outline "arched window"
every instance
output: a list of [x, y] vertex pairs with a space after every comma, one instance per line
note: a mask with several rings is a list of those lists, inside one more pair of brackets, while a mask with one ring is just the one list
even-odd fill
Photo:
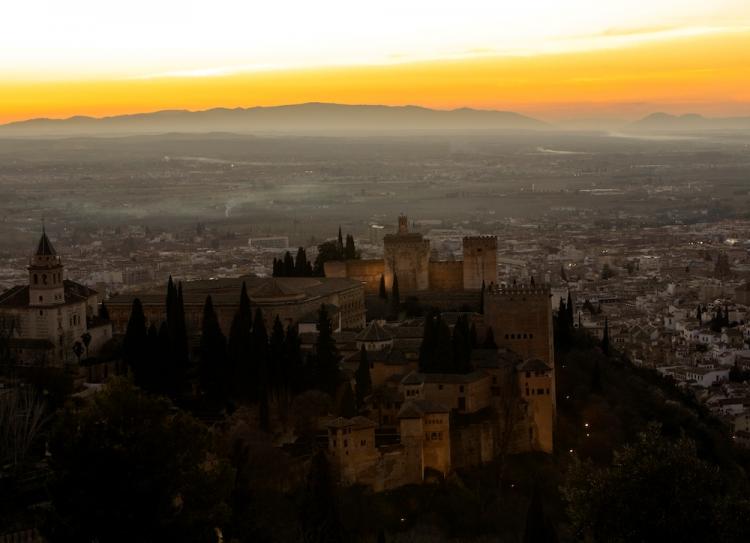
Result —
[[34, 274], [33, 277], [33, 284], [37, 285], [38, 283], [38, 274]]
[[42, 284], [45, 285], [47, 284], [47, 274], [42, 274]]

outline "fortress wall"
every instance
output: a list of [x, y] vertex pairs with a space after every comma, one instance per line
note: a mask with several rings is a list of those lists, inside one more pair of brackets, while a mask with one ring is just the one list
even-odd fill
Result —
[[494, 236], [472, 236], [474, 237], [463, 237], [463, 288], [468, 289], [480, 289], [483, 282], [487, 285], [497, 282], [497, 238]]
[[429, 280], [430, 290], [439, 291], [458, 291], [462, 290], [464, 281], [463, 272], [464, 271], [463, 262], [459, 261], [447, 261], [439, 262], [431, 261], [429, 264]]
[[324, 272], [326, 277], [347, 278], [362, 281], [366, 294], [374, 294], [379, 292], [380, 279], [385, 273], [384, 262], [380, 259], [374, 259], [370, 260], [329, 261], [324, 264]]

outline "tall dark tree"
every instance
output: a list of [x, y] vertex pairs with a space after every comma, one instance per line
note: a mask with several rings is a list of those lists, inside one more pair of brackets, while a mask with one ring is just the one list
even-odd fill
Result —
[[269, 382], [274, 393], [278, 396], [282, 393], [289, 390], [291, 377], [287, 365], [285, 347], [285, 331], [278, 314], [275, 317], [269, 342]]
[[269, 410], [270, 388], [269, 351], [268, 338], [265, 323], [261, 309], [257, 307], [252, 332], [252, 345], [255, 368], [255, 381], [256, 385], [255, 394], [255, 398], [259, 403], [259, 416], [261, 428], [266, 431], [270, 430], [270, 419]]
[[207, 427], [183, 412], [176, 412], [165, 399], [145, 394], [123, 379], [116, 379], [82, 405], [68, 403], [49, 437], [50, 465], [54, 474], [47, 484], [54, 514], [48, 516], [55, 541], [172, 541], [189, 542], [216, 541], [216, 527], [226, 531], [229, 521], [229, 507], [232, 478], [231, 468], [213, 448], [213, 440]]
[[306, 255], [306, 251], [303, 247], [299, 247], [297, 253], [295, 261], [295, 265], [294, 274], [297, 277], [306, 277], [309, 265]]
[[438, 373], [450, 373], [454, 371], [453, 342], [450, 328], [446, 321], [438, 314], [436, 321], [436, 333], [435, 362], [435, 368]]
[[360, 350], [360, 358], [357, 370], [355, 372], [355, 394], [358, 408], [361, 410], [365, 403], [365, 399], [370, 393], [372, 389], [372, 383], [370, 371], [370, 366], [366, 349], [363, 344]]
[[609, 356], [610, 348], [609, 329], [608, 324], [608, 320], [605, 316], [605, 322], [602, 340], [601, 344], [602, 350], [605, 355]]
[[480, 298], [479, 303], [480, 301], [479, 310], [479, 314], [484, 314], [484, 307], [485, 303], [484, 302], [486, 290], [486, 285], [484, 279], [482, 282], [480, 294]]
[[292, 394], [297, 394], [306, 389], [309, 383], [309, 379], [303, 364], [303, 358], [300, 347], [300, 342], [297, 327], [290, 324], [287, 329], [284, 343], [285, 351], [284, 359], [285, 365], [285, 369], [284, 373], [288, 381], [290, 390]]
[[167, 322], [163, 321], [159, 329], [156, 359], [160, 362], [154, 369], [152, 383], [154, 391], [164, 395], [174, 397], [177, 391], [175, 387], [176, 381], [175, 375], [176, 369], [173, 364], [174, 359], [172, 358], [170, 336]]
[[289, 251], [286, 251], [283, 261], [283, 277], [291, 277], [295, 276], [295, 265], [294, 260], [292, 256]]
[[391, 292], [391, 297], [392, 311], [395, 318], [397, 318], [400, 311], [400, 294], [397, 274], [394, 271], [393, 278], [393, 282]]
[[218, 400], [224, 397], [231, 378], [228, 370], [226, 344], [226, 339], [220, 327], [210, 294], [206, 299], [203, 310], [202, 329], [200, 341], [199, 379], [203, 392], [213, 400]]
[[256, 384], [253, 378], [252, 365], [252, 337], [251, 333], [252, 321], [250, 302], [247, 292], [245, 283], [243, 281], [238, 309], [232, 320], [227, 347], [230, 370], [232, 375], [233, 393], [236, 398], [249, 398]]
[[149, 369], [145, 367], [148, 346], [147, 341], [147, 336], [146, 319], [143, 310], [142, 304], [139, 298], [135, 298], [132, 304], [131, 313], [129, 318], [123, 343], [123, 359], [129, 371], [133, 373], [135, 382], [138, 386], [142, 386], [146, 378], [145, 374]]
[[385, 278], [383, 274], [381, 274], [381, 276], [379, 286], [379, 297], [384, 300], [388, 300], [388, 296], [385, 283]]
[[170, 328], [171, 351], [174, 358], [173, 364], [176, 370], [176, 385], [177, 394], [181, 395], [184, 391], [189, 376], [190, 368], [189, 350], [184, 305], [182, 283], [178, 282], [177, 294], [173, 316], [174, 324], [168, 323]]
[[452, 341], [452, 346], [453, 358], [451, 372], [463, 374], [467, 373], [471, 371], [471, 353], [472, 349], [469, 322], [467, 315], [460, 315], [453, 328]]
[[318, 336], [315, 344], [314, 365], [316, 386], [321, 390], [328, 393], [333, 396], [338, 385], [340, 356], [333, 335], [332, 323], [325, 305], [321, 305], [319, 312], [318, 329]]
[[699, 304], [696, 311], [696, 318], [698, 322], [699, 325], [702, 325], [702, 308], [700, 304]]
[[528, 508], [523, 539], [523, 543], [558, 543], [558, 538], [554, 526], [544, 509], [538, 487], [535, 485], [532, 492], [532, 496], [530, 504]]
[[343, 390], [340, 397], [338, 407], [338, 413], [340, 417], [351, 418], [357, 415], [357, 408], [356, 399], [349, 382], [347, 382], [342, 385]]
[[318, 245], [318, 253], [316, 257], [313, 272], [314, 276], [318, 276], [320, 277], [324, 276], [324, 266], [326, 262], [340, 260], [342, 255], [339, 252], [337, 241], [330, 240]]
[[353, 236], [351, 234], [347, 234], [346, 238], [346, 242], [344, 250], [344, 258], [347, 260], [351, 260], [356, 259], [357, 253], [355, 245]]
[[110, 321], [110, 317], [108, 309], [105, 303], [103, 301], [99, 309], [99, 316], [102, 320], [106, 321]]
[[341, 226], [339, 226], [338, 232], [337, 245], [337, 249], [338, 259], [340, 260], [344, 258], [344, 252], [345, 248], [343, 239]]
[[420, 346], [419, 355], [419, 368], [421, 372], [428, 373], [435, 371], [435, 355], [437, 343], [436, 314], [431, 310], [424, 319], [423, 336]]
[[321, 451], [313, 456], [304, 494], [301, 510], [302, 542], [307, 543], [341, 543], [346, 539], [344, 535], [332, 469], [325, 453]]

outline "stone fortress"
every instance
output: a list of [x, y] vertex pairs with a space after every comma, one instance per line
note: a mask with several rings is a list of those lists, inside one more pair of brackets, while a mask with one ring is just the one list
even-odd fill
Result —
[[476, 236], [463, 238], [463, 261], [441, 261], [431, 260], [430, 240], [424, 238], [421, 233], [409, 232], [408, 219], [404, 214], [398, 218], [398, 229], [396, 233], [385, 235], [383, 242], [383, 259], [335, 261], [325, 263], [325, 277], [339, 277], [359, 280], [364, 284], [365, 292], [371, 294], [377, 293], [380, 285], [381, 276], [384, 277], [386, 287], [389, 291], [392, 287], [394, 275], [398, 277], [399, 289], [401, 293], [409, 293], [430, 291], [437, 292], [449, 292], [480, 289], [483, 283], [487, 285], [496, 282], [497, 272], [497, 239], [493, 236]]
[[[377, 491], [423, 481], [434, 476], [447, 476], [453, 469], [486, 463], [503, 454], [530, 451], [552, 453], [554, 445], [555, 397], [554, 345], [550, 287], [531, 284], [497, 285], [497, 239], [493, 236], [464, 237], [462, 261], [431, 261], [430, 242], [420, 234], [409, 232], [407, 218], [401, 215], [396, 233], [385, 235], [382, 260], [328, 262], [325, 268], [326, 276], [359, 280], [370, 295], [378, 292], [382, 275], [388, 291], [397, 275], [400, 292], [435, 304], [455, 296], [478, 300], [483, 286], [482, 313], [468, 313], [481, 345], [491, 329], [496, 348], [474, 348], [470, 373], [460, 374], [426, 373], [419, 372], [419, 353], [424, 323], [419, 319], [394, 322], [371, 321], [362, 332], [341, 332], [337, 338], [345, 369], [354, 373], [365, 349], [374, 390], [362, 415], [351, 419], [336, 418], [326, 422], [329, 452], [343, 484], [367, 484]], [[442, 317], [452, 327], [460, 314], [444, 312]], [[389, 442], [387, 436], [398, 438]]]

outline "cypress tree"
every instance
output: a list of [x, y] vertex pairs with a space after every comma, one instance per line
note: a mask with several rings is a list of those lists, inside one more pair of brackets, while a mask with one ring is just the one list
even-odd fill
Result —
[[341, 226], [340, 225], [338, 230], [337, 249], [337, 256], [339, 260], [343, 259], [344, 257], [344, 244], [342, 234]]
[[610, 347], [609, 334], [608, 324], [608, 320], [605, 316], [605, 323], [601, 345], [603, 351], [605, 355], [609, 356]]
[[452, 339], [453, 346], [454, 360], [453, 368], [456, 373], [464, 374], [471, 372], [471, 354], [472, 348], [471, 335], [468, 318], [465, 314], [459, 317], [454, 327]]
[[269, 374], [270, 378], [269, 381], [274, 392], [278, 395], [283, 390], [289, 390], [290, 378], [285, 358], [285, 335], [284, 328], [277, 313], [274, 321], [269, 342], [269, 365], [270, 369]]
[[346, 243], [344, 253], [345, 259], [349, 260], [356, 259], [356, 250], [353, 236], [351, 234], [347, 234], [346, 239]]
[[99, 318], [105, 321], [110, 321], [110, 317], [108, 309], [105, 303], [103, 301], [99, 309]]
[[221, 330], [217, 316], [215, 312], [211, 295], [206, 298], [203, 310], [202, 331], [200, 341], [199, 380], [203, 391], [212, 399], [216, 400], [222, 397], [231, 377], [227, 374], [226, 351], [226, 339]]
[[306, 252], [303, 247], [299, 247], [296, 255], [294, 275], [298, 277], [303, 277], [307, 275], [308, 261], [307, 262]]
[[263, 430], [270, 431], [269, 400], [269, 354], [268, 337], [262, 312], [258, 307], [256, 311], [252, 333], [252, 341], [253, 357], [255, 365], [254, 371], [256, 384], [255, 397], [259, 403], [259, 407], [260, 425]]
[[399, 290], [398, 277], [394, 271], [393, 280], [391, 295], [391, 301], [394, 318], [398, 318], [398, 316], [400, 309], [400, 294]]
[[528, 509], [527, 514], [523, 539], [523, 543], [558, 543], [558, 538], [554, 526], [545, 512], [542, 504], [538, 487], [535, 485], [533, 489], [531, 501]]
[[338, 382], [339, 365], [339, 354], [333, 336], [332, 325], [325, 305], [321, 305], [319, 312], [318, 334], [315, 346], [315, 379], [317, 387], [333, 396], [335, 392]]
[[147, 331], [147, 340], [146, 338], [147, 350], [146, 363], [144, 369], [144, 382], [142, 386], [145, 390], [156, 393], [160, 391], [158, 377], [160, 371], [165, 362], [161, 357], [161, 352], [159, 340], [159, 330], [152, 321]]
[[352, 390], [350, 382], [346, 382], [343, 386], [343, 390], [339, 401], [338, 412], [339, 416], [347, 418], [351, 418], [357, 415], [357, 408], [355, 396]]
[[453, 361], [452, 337], [450, 328], [443, 318], [438, 314], [436, 321], [436, 334], [435, 357], [435, 365], [437, 373], [448, 373], [452, 372], [454, 368]]
[[141, 302], [138, 298], [134, 298], [132, 305], [131, 312], [127, 326], [125, 336], [123, 342], [123, 356], [126, 367], [133, 373], [136, 386], [143, 386], [148, 369], [145, 366], [147, 355], [147, 334], [146, 321]]
[[303, 532], [301, 540], [305, 543], [340, 543], [345, 540], [331, 466], [324, 451], [319, 451], [313, 456], [302, 501], [300, 524]]
[[283, 274], [283, 270], [281, 264], [281, 263], [278, 259], [274, 257], [272, 267], [272, 277], [281, 277]]
[[363, 344], [360, 350], [360, 359], [359, 364], [354, 376], [355, 378], [355, 389], [357, 405], [360, 410], [364, 407], [365, 399], [370, 393], [372, 388], [372, 384], [370, 371], [370, 367], [366, 350]]
[[178, 284], [174, 313], [174, 326], [171, 327], [172, 331], [171, 342], [172, 351], [174, 358], [173, 366], [176, 370], [174, 377], [176, 381], [176, 388], [178, 395], [182, 393], [188, 378], [189, 370], [189, 351], [185, 317], [183, 291], [181, 281]]
[[285, 349], [285, 357], [284, 355], [285, 369], [284, 374], [288, 382], [288, 386], [293, 394], [299, 393], [306, 389], [309, 382], [305, 374], [305, 369], [303, 366], [303, 361], [297, 327], [290, 324], [287, 329], [284, 345]]
[[283, 277], [291, 277], [295, 276], [295, 265], [294, 260], [291, 254], [287, 251], [284, 256], [283, 263]]
[[233, 391], [234, 395], [239, 398], [249, 397], [255, 384], [251, 372], [252, 338], [251, 334], [252, 318], [250, 304], [245, 284], [243, 281], [238, 309], [231, 324], [227, 350], [230, 369], [232, 375]]
[[384, 300], [387, 300], [388, 298], [385, 282], [385, 279], [383, 274], [381, 274], [380, 282], [379, 287], [379, 297]]
[[428, 373], [435, 371], [435, 358], [436, 338], [435, 313], [431, 310], [425, 318], [424, 321], [423, 336], [419, 352], [419, 368], [421, 372]]
[[173, 358], [171, 354], [171, 348], [169, 330], [167, 323], [163, 321], [159, 329], [158, 336], [158, 353], [157, 357], [159, 363], [154, 372], [154, 387], [156, 392], [169, 396], [174, 396], [176, 393], [174, 379], [175, 370], [173, 366]]
[[483, 280], [482, 282], [480, 294], [479, 314], [484, 314], [484, 301], [486, 289], [485, 281]]

